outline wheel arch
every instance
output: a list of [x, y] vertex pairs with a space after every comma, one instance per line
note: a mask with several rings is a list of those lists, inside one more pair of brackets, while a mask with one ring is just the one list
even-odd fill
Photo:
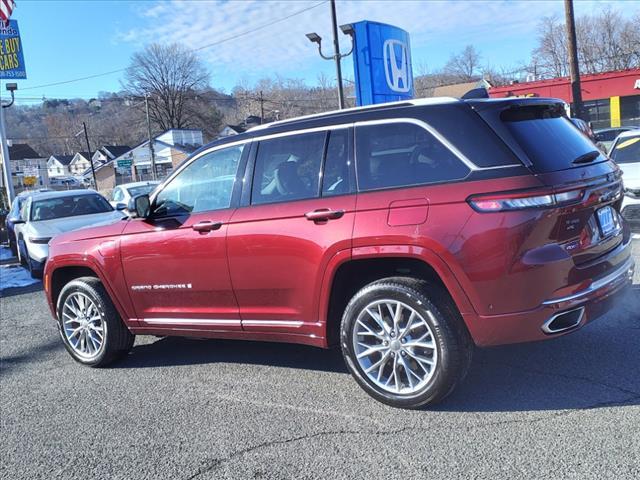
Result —
[[422, 279], [441, 286], [447, 293], [461, 314], [474, 311], [470, 302], [451, 270], [437, 254], [423, 247], [394, 245], [387, 248], [382, 247], [366, 248], [360, 251], [356, 248], [350, 257], [343, 257], [325, 277], [319, 317], [324, 323], [326, 346], [336, 345], [339, 340], [339, 328], [343, 312], [348, 302], [356, 292], [369, 283], [382, 278], [398, 276], [407, 276]]

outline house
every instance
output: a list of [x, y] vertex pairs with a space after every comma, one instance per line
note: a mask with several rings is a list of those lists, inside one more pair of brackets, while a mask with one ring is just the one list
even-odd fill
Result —
[[47, 161], [47, 166], [48, 174], [49, 178], [51, 178], [70, 175], [69, 166], [70, 163], [73, 158], [73, 155], [57, 155], [51, 155]]
[[216, 138], [219, 139], [224, 138], [242, 133], [246, 131], [246, 128], [241, 125], [235, 125], [227, 124], [221, 130], [218, 134]]
[[49, 186], [49, 180], [47, 168], [47, 159], [43, 157], [28, 144], [15, 144], [9, 140], [8, 147], [13, 183], [17, 189], [23, 189], [29, 187], [40, 186], [45, 187]]
[[[150, 180], [154, 177], [151, 172], [151, 158], [148, 139], [126, 151], [122, 152], [119, 156], [94, 166], [96, 175], [97, 189], [102, 190], [112, 189], [117, 185], [133, 181]], [[191, 129], [170, 129], [155, 137], [153, 143], [157, 177], [159, 179], [165, 178], [173, 169], [203, 144], [203, 138], [202, 131]], [[85, 180], [89, 181], [93, 175], [89, 167], [84, 173]]]
[[90, 163], [92, 156], [90, 152], [77, 152], [73, 157], [69, 164], [69, 173], [74, 176], [78, 177], [82, 177], [85, 171], [91, 167], [91, 163]]
[[130, 146], [120, 145], [104, 145], [96, 150], [92, 158], [94, 165], [98, 165], [110, 161], [131, 150]]

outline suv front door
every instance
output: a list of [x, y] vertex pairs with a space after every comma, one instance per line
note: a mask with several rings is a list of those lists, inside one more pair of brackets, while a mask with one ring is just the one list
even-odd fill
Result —
[[218, 330], [241, 330], [238, 308], [231, 286], [226, 253], [225, 238], [235, 199], [239, 192], [236, 177], [243, 157], [244, 145], [240, 144], [202, 153], [181, 170], [152, 198], [151, 215], [146, 219], [135, 219], [129, 222], [121, 239], [121, 253], [126, 282], [141, 325], [156, 328]]
[[307, 336], [321, 336], [323, 331], [319, 321], [319, 293], [325, 270], [331, 259], [339, 253], [350, 254], [356, 196], [354, 175], [350, 152], [350, 129], [345, 128], [323, 132], [303, 133], [262, 140], [258, 142], [252, 165], [248, 166], [246, 179], [253, 179], [250, 191], [243, 191], [243, 205], [233, 214], [227, 235], [227, 245], [232, 282], [239, 305], [244, 331], [278, 334], [286, 333]]

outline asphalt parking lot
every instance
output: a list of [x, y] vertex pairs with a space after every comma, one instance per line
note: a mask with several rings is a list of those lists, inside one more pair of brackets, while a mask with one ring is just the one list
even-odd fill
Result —
[[[130, 356], [110, 369], [94, 370], [75, 364], [63, 349], [38, 285], [3, 293], [0, 320], [0, 477], [4, 479], [111, 479], [416, 478], [640, 478], [640, 284], [630, 291], [622, 303], [604, 318], [571, 335], [550, 342], [510, 346], [478, 351], [466, 382], [444, 403], [432, 410], [405, 411], [389, 408], [370, 399], [348, 375], [338, 351], [324, 351], [308, 347], [263, 343], [139, 337]], [[636, 256], [640, 265], [640, 241], [636, 241]]]

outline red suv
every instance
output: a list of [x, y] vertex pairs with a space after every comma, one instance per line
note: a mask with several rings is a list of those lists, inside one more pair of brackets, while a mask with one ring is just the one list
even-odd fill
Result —
[[557, 337], [576, 329], [609, 310], [633, 274], [629, 229], [619, 215], [623, 192], [620, 170], [571, 124], [560, 101], [545, 99], [460, 100], [429, 99], [366, 107], [277, 122], [208, 145], [194, 154], [151, 194], [132, 198], [130, 218], [113, 224], [60, 235], [53, 239], [45, 272], [45, 290], [65, 346], [74, 359], [89, 366], [103, 366], [129, 352], [136, 334], [168, 335], [291, 342], [326, 348], [340, 343], [347, 366], [359, 384], [373, 397], [392, 406], [414, 408], [441, 400], [463, 379], [471, 360], [473, 348]]

